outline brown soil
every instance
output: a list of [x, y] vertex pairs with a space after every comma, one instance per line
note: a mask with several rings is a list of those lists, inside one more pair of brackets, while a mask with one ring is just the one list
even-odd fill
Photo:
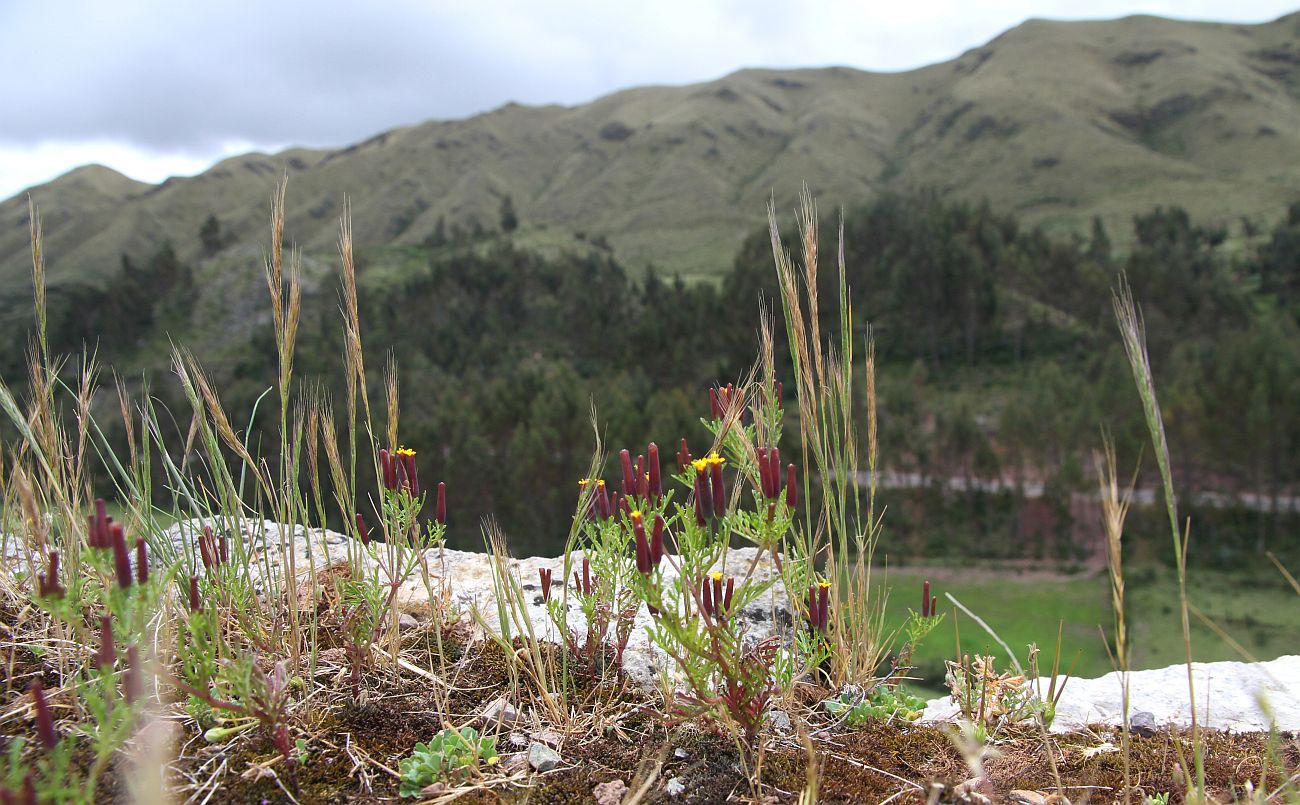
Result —
[[[285, 762], [258, 728], [222, 744], [206, 745], [192, 720], [179, 737], [171, 778], [180, 785], [199, 785], [212, 803], [289, 802], [290, 792], [299, 803], [396, 802], [399, 764], [417, 742], [427, 741], [447, 724], [468, 724], [490, 700], [511, 692], [510, 658], [496, 643], [478, 643], [467, 651], [460, 635], [444, 634], [451, 688], [444, 698], [435, 696], [432, 683], [412, 673], [375, 670], [365, 676], [363, 704], [353, 702], [346, 688], [295, 709], [292, 737], [307, 740], [306, 763]], [[746, 760], [731, 740], [693, 723], [669, 725], [631, 688], [601, 682], [584, 664], [570, 659], [573, 669], [569, 700], [581, 726], [567, 734], [550, 734], [564, 761], [558, 769], [542, 775], [525, 775], [522, 754], [533, 734], [517, 745], [504, 733], [498, 741], [501, 765], [484, 771], [492, 785], [467, 793], [456, 802], [547, 803], [595, 803], [595, 786], [619, 779], [633, 792], [646, 784], [641, 803], [710, 803], [755, 799]], [[1034, 733], [998, 737], [985, 764], [986, 777], [976, 782], [950, 737], [937, 728], [880, 723], [865, 729], [814, 733], [821, 803], [923, 803], [936, 785], [942, 785], [937, 802], [962, 802], [961, 787], [974, 788], [994, 802], [1007, 802], [1012, 789], [1054, 792], [1058, 787], [1041, 738]], [[1272, 789], [1300, 766], [1300, 743], [1294, 735], [1281, 735], [1271, 749], [1267, 735], [1207, 732], [1202, 734], [1210, 793], [1220, 802], [1241, 801], [1247, 783]], [[1052, 736], [1050, 749], [1064, 794], [1073, 802], [1114, 802], [1123, 783], [1123, 765], [1116, 733]], [[1186, 733], [1168, 732], [1132, 739], [1133, 777], [1146, 794], [1171, 793], [1171, 803], [1183, 801], [1182, 765], [1191, 762], [1191, 737]], [[761, 760], [762, 797], [771, 802], [796, 802], [807, 781], [808, 752], [793, 736], [770, 735]], [[101, 783], [99, 801], [117, 802], [116, 782], [125, 769], [113, 768]], [[518, 694], [522, 700], [536, 692], [521, 672]], [[546, 727], [539, 720], [521, 728], [527, 734]], [[811, 709], [813, 731], [828, 728]], [[31, 722], [19, 718], [19, 732], [34, 733]], [[675, 798], [667, 795], [668, 782], [684, 787]], [[417, 632], [408, 643], [431, 639], [428, 633]]]

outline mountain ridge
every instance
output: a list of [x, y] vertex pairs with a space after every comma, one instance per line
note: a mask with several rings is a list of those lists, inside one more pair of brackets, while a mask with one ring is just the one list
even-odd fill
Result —
[[[1232, 225], [1244, 217], [1277, 216], [1300, 190], [1300, 48], [1300, 11], [1259, 25], [1183, 21], [1143, 15], [1103, 21], [1029, 20], [948, 61], [893, 74], [842, 67], [790, 69], [746, 68], [699, 85], [631, 87], [576, 106], [507, 104], [466, 119], [426, 121], [388, 130], [339, 149], [291, 148], [275, 154], [250, 153], [225, 159], [200, 174], [149, 185], [82, 167], [28, 191], [44, 213], [51, 282], [111, 275], [122, 254], [143, 254], [169, 239], [184, 260], [208, 257], [196, 234], [209, 215], [218, 218], [225, 243], [262, 240], [266, 203], [277, 178], [291, 175], [287, 231], [308, 253], [332, 254], [344, 193], [351, 199], [355, 234], [362, 248], [423, 242], [443, 226], [497, 228], [502, 199], [509, 196], [522, 222], [515, 240], [542, 249], [588, 248], [593, 239], [608, 244], [634, 270], [649, 264], [693, 278], [724, 272], [743, 238], [762, 224], [768, 198], [788, 207], [805, 180], [827, 207], [858, 203], [881, 193], [926, 190], [989, 203], [1050, 230], [1084, 232], [1096, 215], [1121, 239], [1131, 216], [1158, 204], [1180, 204], [1203, 220]], [[25, 193], [0, 203], [0, 279], [15, 281], [29, 269]]]

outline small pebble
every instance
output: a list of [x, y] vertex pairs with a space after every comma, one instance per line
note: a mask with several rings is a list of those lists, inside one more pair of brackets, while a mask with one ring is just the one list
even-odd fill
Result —
[[686, 788], [685, 782], [679, 777], [674, 777], [668, 781], [665, 787], [665, 793], [670, 797], [676, 797], [685, 792]]
[[1131, 714], [1129, 721], [1130, 731], [1140, 736], [1149, 737], [1154, 736], [1157, 730], [1154, 714], [1146, 711], [1138, 711]]
[[528, 749], [528, 763], [536, 772], [543, 773], [556, 769], [562, 760], [561, 756], [551, 748], [540, 742], [533, 742]]

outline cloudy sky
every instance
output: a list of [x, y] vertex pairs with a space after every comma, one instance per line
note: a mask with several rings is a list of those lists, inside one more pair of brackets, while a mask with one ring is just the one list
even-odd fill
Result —
[[[222, 157], [251, 150], [277, 150], [291, 145], [341, 146], [394, 126], [435, 118], [457, 118], [494, 108], [506, 102], [575, 104], [626, 87], [655, 83], [677, 84], [712, 79], [742, 67], [849, 66], [873, 70], [903, 70], [950, 58], [1031, 17], [1078, 18], [1078, 0], [914, 0], [905, 4], [867, 0], [475, 0], [231, 0], [197, 3], [169, 0], [0, 0], [0, 199], [90, 161], [104, 164], [147, 182], [200, 171]], [[1295, 10], [1297, 0], [1095, 0], [1086, 5], [1088, 17], [1105, 18], [1143, 12], [1192, 19], [1261, 22]]]

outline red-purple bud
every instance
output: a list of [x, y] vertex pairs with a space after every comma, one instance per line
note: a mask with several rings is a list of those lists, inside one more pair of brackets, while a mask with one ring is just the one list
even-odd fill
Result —
[[544, 602], [549, 602], [551, 597], [552, 579], [552, 569], [543, 567], [538, 568], [541, 587], [541, 594]]
[[97, 498], [94, 503], [94, 513], [90, 519], [90, 527], [88, 533], [88, 543], [91, 548], [106, 549], [111, 548], [111, 537], [109, 533], [109, 524], [112, 520], [108, 515], [105, 501], [101, 498]]
[[580, 575], [578, 571], [574, 572], [575, 585], [582, 594], [587, 596], [591, 595], [594, 588], [594, 583], [593, 578], [590, 572], [590, 561], [584, 556], [582, 564], [582, 570]]
[[648, 445], [647, 456], [648, 466], [647, 470], [648, 474], [648, 486], [649, 496], [653, 498], [658, 498], [662, 493], [662, 483], [659, 450], [656, 443], [653, 442]]
[[641, 574], [648, 575], [652, 570], [650, 554], [650, 546], [644, 526], [643, 519], [638, 511], [632, 518], [633, 525], [636, 567]]
[[129, 645], [127, 649], [127, 662], [123, 679], [123, 692], [124, 698], [128, 704], [133, 704], [141, 698], [143, 691], [142, 672], [138, 648], [134, 645]]
[[39, 805], [34, 779], [34, 774], [29, 771], [24, 775], [20, 790], [20, 796], [14, 800], [13, 805]]
[[220, 562], [226, 565], [229, 561], [229, 540], [227, 534], [223, 532], [219, 537], [219, 548]]
[[706, 617], [712, 617], [714, 608], [710, 579], [706, 579], [701, 586], [701, 610]]
[[149, 575], [148, 561], [146, 544], [143, 537], [137, 537], [136, 544], [136, 582], [142, 585], [147, 584]]
[[126, 543], [124, 529], [120, 524], [113, 523], [111, 526], [115, 573], [118, 586], [123, 589], [129, 588], [132, 583], [132, 577], [129, 552]]
[[617, 495], [617, 505], [619, 509], [625, 517], [631, 517], [632, 509], [627, 497], [622, 495]]
[[714, 503], [707, 468], [697, 469], [694, 488], [697, 518], [698, 522], [702, 525], [714, 516]]
[[205, 570], [209, 570], [217, 563], [218, 559], [216, 552], [215, 536], [210, 526], [204, 526], [198, 541], [201, 560]]
[[36, 714], [37, 730], [38, 737], [45, 750], [54, 750], [59, 742], [59, 737], [54, 725], [53, 719], [40, 678], [33, 681], [30, 690], [32, 694]]
[[94, 658], [94, 667], [101, 672], [111, 671], [116, 658], [115, 642], [111, 618], [107, 616], [100, 617], [101, 625], [101, 640], [100, 647]]
[[368, 546], [370, 542], [370, 530], [367, 526], [361, 513], [355, 514], [355, 522], [359, 538], [364, 546]]
[[636, 490], [635, 475], [630, 452], [627, 448], [620, 450], [620, 461], [622, 473], [622, 491], [623, 495], [628, 496], [634, 495]]
[[379, 452], [381, 474], [383, 486], [390, 491], [395, 491], [398, 487], [397, 472], [394, 460], [392, 455], [386, 448], [381, 448]]
[[773, 499], [778, 498], [782, 490], [782, 479], [779, 448], [774, 446], [768, 453], [769, 474], [772, 486], [772, 493], [768, 495], [769, 499]]
[[198, 613], [202, 611], [202, 605], [199, 592], [199, 582], [197, 576], [191, 575], [189, 578], [189, 608], [192, 613]]
[[606, 484], [598, 482], [598, 486], [596, 498], [596, 507], [597, 513], [602, 520], [609, 520], [613, 514], [613, 510], [607, 486]]
[[923, 597], [921, 611], [921, 617], [929, 617], [931, 613], [930, 608], [931, 597], [930, 592], [930, 583], [928, 579], [923, 582]]
[[789, 508], [794, 509], [797, 503], [797, 485], [796, 468], [794, 464], [787, 465], [786, 480], [786, 503]]
[[401, 461], [403, 480], [403, 485], [408, 491], [413, 498], [419, 497], [420, 493], [415, 452], [409, 451], [398, 452]]
[[691, 465], [692, 457], [687, 445], [686, 439], [682, 438], [680, 442], [680, 447], [677, 456], [677, 463], [679, 472], [685, 472], [687, 468]]
[[778, 407], [783, 407], [783, 383], [780, 381], [776, 381], [776, 400]]
[[645, 501], [649, 496], [649, 478], [646, 466], [645, 455], [638, 455], [635, 466], [636, 493], [639, 498]]
[[711, 420], [717, 420], [721, 418], [721, 407], [719, 397], [718, 389], [711, 387], [709, 388]]
[[665, 521], [662, 515], [656, 515], [650, 542], [650, 561], [652, 566], [658, 567], [662, 560], [665, 553], [664, 537], [665, 527]]
[[438, 523], [445, 525], [447, 517], [446, 504], [446, 486], [445, 482], [439, 482], [437, 489], [435, 512], [435, 517]]
[[827, 631], [829, 627], [829, 584], [822, 584], [818, 586], [818, 613], [819, 622], [823, 631]]
[[67, 591], [59, 584], [60, 555], [58, 551], [52, 549], [48, 555], [48, 568], [46, 574], [38, 574], [37, 580], [38, 596], [56, 599], [62, 599]]
[[719, 462], [714, 462], [710, 464], [710, 478], [712, 499], [715, 512], [719, 515], [725, 514], [726, 506], [726, 495], [723, 480], [722, 464]]

